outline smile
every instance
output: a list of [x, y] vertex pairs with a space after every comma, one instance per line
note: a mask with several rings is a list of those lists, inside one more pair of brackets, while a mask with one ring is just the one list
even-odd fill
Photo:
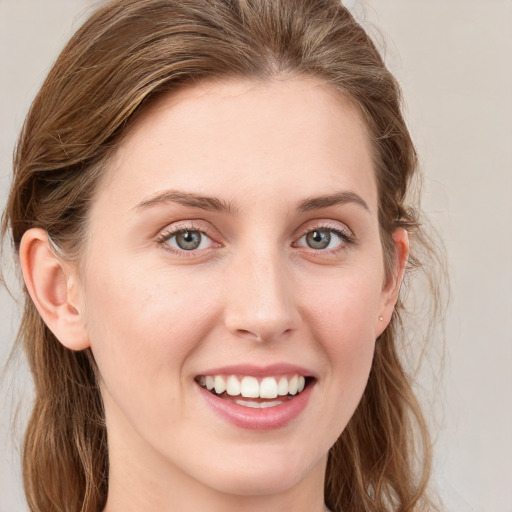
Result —
[[[274, 407], [281, 404], [285, 400], [302, 392], [306, 385], [306, 377], [296, 374], [287, 376], [270, 376], [259, 378], [253, 376], [217, 375], [199, 376], [196, 380], [200, 386], [218, 396], [225, 399], [230, 399], [239, 405], [247, 407], [258, 408]], [[242, 400], [236, 397], [240, 397], [253, 400]], [[271, 400], [278, 398], [278, 400]]]
[[264, 367], [249, 365], [238, 365], [213, 369], [198, 375], [194, 379], [199, 395], [214, 414], [223, 420], [243, 429], [265, 431], [283, 428], [299, 417], [309, 401], [318, 378], [309, 370], [293, 365], [281, 363]]

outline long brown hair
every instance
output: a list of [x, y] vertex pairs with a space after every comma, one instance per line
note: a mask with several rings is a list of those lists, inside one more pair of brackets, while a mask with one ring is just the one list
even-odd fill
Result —
[[[409, 184], [417, 170], [417, 156], [401, 112], [401, 92], [371, 40], [339, 0], [114, 0], [99, 7], [64, 48], [34, 101], [25, 122], [15, 153], [13, 182], [2, 226], [2, 238], [10, 231], [16, 249], [25, 231], [33, 227], [43, 228], [66, 257], [77, 258], [87, 230], [88, 212], [95, 188], [134, 113], [140, 111], [155, 95], [204, 80], [238, 78], [268, 81], [283, 76], [314, 76], [352, 100], [360, 111], [370, 133], [379, 192], [379, 223], [388, 272], [394, 257], [391, 234], [399, 226], [407, 227], [414, 241], [409, 267], [420, 267], [419, 252], [430, 253], [417, 214], [405, 204]], [[43, 322], [27, 293], [18, 341], [23, 344], [35, 382], [35, 402], [24, 444], [24, 483], [30, 510], [98, 512], [104, 506], [108, 490], [108, 449], [102, 402], [95, 375], [95, 364], [91, 351], [72, 352], [62, 346]], [[391, 322], [377, 342], [373, 365], [365, 393], [351, 421], [330, 451], [325, 484], [325, 502], [333, 511], [408, 512], [430, 508], [426, 492], [431, 460], [430, 442], [425, 422], [402, 363], [398, 343], [403, 305], [399, 300]]]

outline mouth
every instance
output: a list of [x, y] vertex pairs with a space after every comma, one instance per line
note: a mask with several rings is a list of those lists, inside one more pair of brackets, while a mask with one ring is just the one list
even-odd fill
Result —
[[199, 386], [213, 395], [221, 399], [247, 408], [262, 409], [276, 407], [292, 400], [302, 393], [313, 384], [314, 378], [309, 376], [295, 373], [295, 374], [259, 377], [250, 375], [226, 375], [222, 374], [210, 375], [199, 375], [194, 379]]

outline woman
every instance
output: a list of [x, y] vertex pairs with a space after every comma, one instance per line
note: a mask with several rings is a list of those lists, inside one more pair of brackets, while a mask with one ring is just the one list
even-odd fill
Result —
[[98, 9], [65, 47], [31, 107], [16, 151], [15, 172], [2, 232], [11, 231], [28, 293], [20, 332], [35, 380], [36, 398], [24, 445], [24, 479], [30, 510], [94, 511], [175, 510], [411, 511], [429, 507], [426, 491], [431, 452], [424, 421], [397, 351], [401, 285], [407, 266], [419, 264], [411, 249], [423, 240], [416, 216], [404, 200], [416, 168], [416, 155], [400, 111], [399, 89], [367, 35], [337, 0], [314, 1], [298, 0], [116, 0]]

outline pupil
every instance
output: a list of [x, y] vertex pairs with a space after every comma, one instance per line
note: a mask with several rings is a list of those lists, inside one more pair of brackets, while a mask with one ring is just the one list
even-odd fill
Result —
[[326, 248], [329, 244], [331, 239], [330, 232], [316, 230], [309, 233], [306, 237], [307, 243], [311, 248], [320, 249]]
[[201, 241], [201, 235], [199, 232], [189, 231], [184, 231], [176, 235], [176, 242], [179, 247], [184, 250], [191, 250], [196, 249], [200, 245]]

